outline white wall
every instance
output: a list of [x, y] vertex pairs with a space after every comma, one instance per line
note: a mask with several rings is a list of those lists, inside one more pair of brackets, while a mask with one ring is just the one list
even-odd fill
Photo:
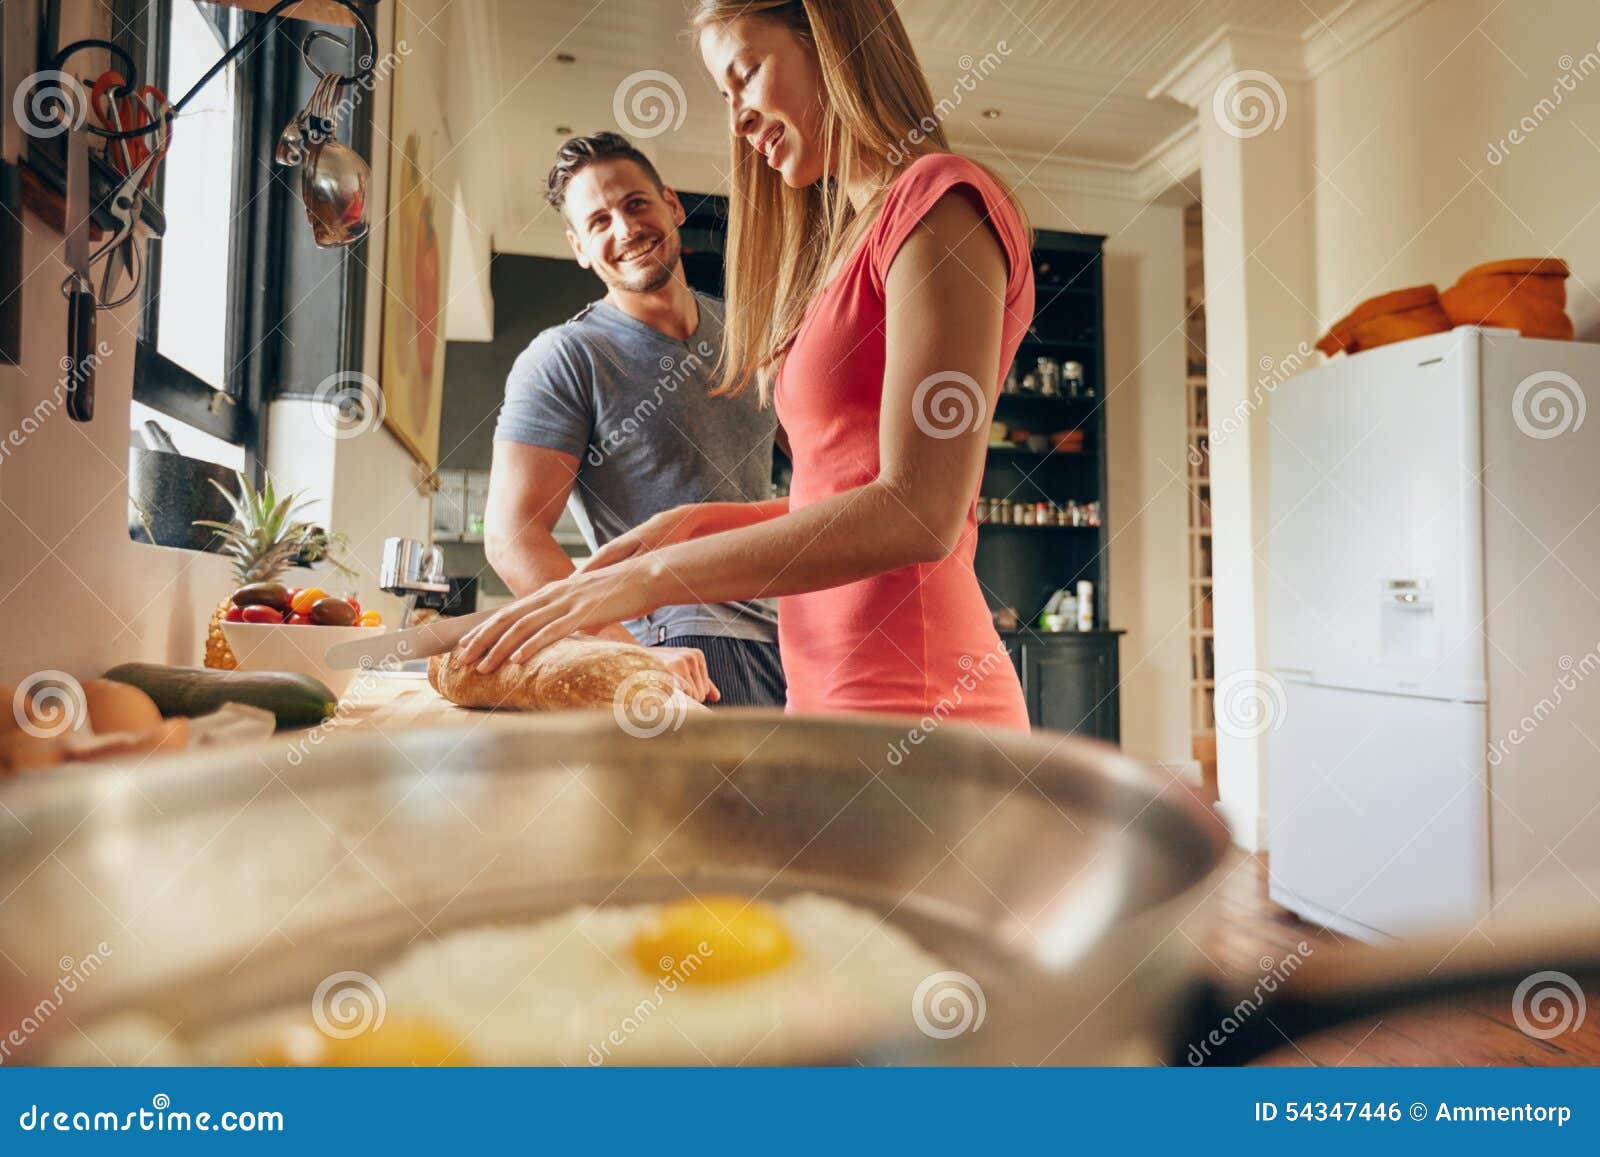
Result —
[[[1375, 42], [1315, 78], [1315, 161], [1325, 180], [1315, 199], [1318, 311], [1330, 322], [1361, 298], [1390, 289], [1431, 281], [1445, 289], [1467, 267], [1490, 259], [1555, 255], [1567, 258], [1576, 275], [1568, 283], [1568, 307], [1582, 340], [1600, 340], [1600, 15], [1594, 5], [1555, 0], [1498, 6], [1491, 0], [1435, 0]], [[1504, 155], [1498, 164], [1489, 160], [1491, 143]], [[1526, 138], [1518, 145], [1508, 141], [1513, 129]], [[1526, 116], [1531, 132], [1518, 126]]]
[[[1230, 471], [1214, 430], [1226, 411], [1224, 389], [1247, 397], [1269, 362], [1283, 366], [1333, 321], [1372, 295], [1429, 281], [1445, 289], [1469, 266], [1500, 258], [1562, 256], [1574, 267], [1566, 299], [1581, 341], [1600, 339], [1600, 201], [1600, 28], [1592, 6], [1565, 2], [1497, 6], [1493, 0], [1436, 0], [1394, 6], [1396, 23], [1363, 23], [1333, 51], [1227, 29], [1161, 88], [1198, 108], [1206, 211], [1207, 321], [1212, 384], [1214, 537], [1217, 571], [1217, 650], [1219, 674], [1266, 665], [1265, 594], [1270, 582], [1263, 448], [1271, 396], [1254, 405], [1226, 451], [1248, 450], [1248, 472]], [[1219, 785], [1241, 842], [1254, 845], [1267, 811], [1262, 741], [1231, 752], [1219, 737]], [[1280, 80], [1282, 122], [1261, 134], [1230, 132], [1213, 113], [1213, 91], [1246, 67], [1268, 71]], [[1257, 587], [1245, 605], [1233, 597], [1244, 575]]]

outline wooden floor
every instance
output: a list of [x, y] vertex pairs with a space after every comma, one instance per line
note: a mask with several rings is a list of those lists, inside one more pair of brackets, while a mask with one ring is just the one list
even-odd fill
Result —
[[[1289, 1042], [1259, 1063], [1281, 1066], [1600, 1065], [1600, 992], [1589, 990], [1590, 1004], [1581, 1026], [1545, 1041], [1520, 1032], [1513, 1018], [1510, 993], [1423, 1008], [1356, 1023], [1301, 1040]], [[1284, 961], [1303, 940], [1315, 951], [1360, 946], [1348, 938], [1304, 922], [1268, 900], [1265, 857], [1245, 857], [1220, 890], [1222, 918], [1215, 936], [1200, 948], [1219, 974], [1250, 986], [1263, 975], [1263, 964]]]

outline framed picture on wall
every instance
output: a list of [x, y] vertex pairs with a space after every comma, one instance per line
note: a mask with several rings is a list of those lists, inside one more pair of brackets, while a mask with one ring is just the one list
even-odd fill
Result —
[[425, 468], [432, 470], [438, 460], [445, 348], [446, 277], [449, 266], [451, 211], [456, 179], [451, 134], [444, 117], [445, 97], [439, 86], [447, 65], [445, 43], [416, 25], [418, 19], [406, 5], [394, 8], [396, 43], [410, 43], [413, 51], [393, 69], [386, 259], [382, 339], [382, 379], [386, 424]]

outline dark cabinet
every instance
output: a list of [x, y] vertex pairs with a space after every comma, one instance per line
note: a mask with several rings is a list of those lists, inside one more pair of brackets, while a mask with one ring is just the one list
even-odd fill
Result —
[[1116, 743], [1120, 742], [1119, 683], [1118, 631], [1094, 631], [1081, 633], [1039, 634], [1030, 632], [1006, 636], [1006, 643], [1021, 680], [1032, 725], [1036, 728], [1088, 735]]

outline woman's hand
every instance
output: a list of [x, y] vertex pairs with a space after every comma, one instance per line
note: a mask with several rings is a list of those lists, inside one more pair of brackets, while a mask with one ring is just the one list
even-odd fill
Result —
[[585, 573], [613, 566], [627, 559], [696, 537], [711, 518], [710, 504], [685, 504], [658, 513], [639, 525], [603, 545], [577, 568]]
[[685, 693], [700, 702], [720, 700], [720, 692], [710, 678], [703, 652], [696, 648], [656, 646], [651, 648], [651, 653], [660, 659], [667, 667]]
[[476, 665], [480, 673], [490, 673], [506, 661], [525, 662], [549, 644], [587, 627], [636, 618], [656, 609], [644, 569], [637, 564], [613, 566], [597, 574], [579, 573], [551, 583], [513, 602], [469, 633], [458, 647], [463, 662]]

